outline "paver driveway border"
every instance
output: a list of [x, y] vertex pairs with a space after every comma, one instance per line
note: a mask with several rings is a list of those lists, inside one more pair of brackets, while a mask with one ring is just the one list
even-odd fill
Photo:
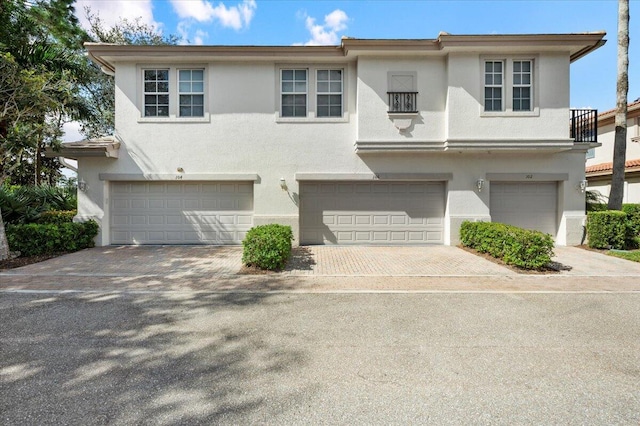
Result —
[[556, 260], [566, 268], [560, 273], [541, 275], [523, 275], [455, 247], [445, 246], [411, 247], [351, 247], [309, 246], [296, 248], [293, 262], [287, 270], [276, 274], [243, 274], [241, 270], [241, 247], [187, 246], [111, 246], [85, 250], [39, 263], [0, 273], [0, 291], [30, 291], [53, 292], [73, 291], [96, 292], [331, 292], [603, 292], [640, 292], [640, 264], [573, 247], [558, 247]]

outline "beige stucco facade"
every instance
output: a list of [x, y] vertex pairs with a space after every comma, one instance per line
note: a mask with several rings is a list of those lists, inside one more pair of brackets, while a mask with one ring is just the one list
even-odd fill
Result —
[[[253, 186], [252, 225], [276, 222], [292, 226], [297, 239], [301, 233], [301, 206], [312, 195], [299, 193], [303, 183], [377, 182], [381, 183], [442, 182], [442, 244], [459, 244], [459, 225], [465, 220], [491, 220], [491, 182], [552, 182], [556, 192], [555, 220], [557, 245], [580, 243], [584, 213], [584, 196], [579, 184], [585, 178], [584, 157], [589, 144], [577, 144], [569, 138], [569, 63], [601, 45], [603, 33], [577, 35], [535, 36], [441, 36], [436, 40], [395, 41], [345, 39], [340, 47], [307, 48], [143, 47], [88, 45], [88, 50], [95, 60], [116, 76], [116, 136], [120, 144], [117, 159], [100, 156], [79, 157], [78, 175], [87, 185], [86, 191], [79, 193], [79, 218], [95, 218], [101, 225], [98, 245], [112, 244], [113, 210], [113, 182], [250, 182]], [[176, 85], [170, 86], [170, 117], [154, 118], [143, 117], [143, 69], [167, 68], [171, 77], [184, 68], [204, 69], [204, 117], [178, 118]], [[508, 75], [505, 82], [505, 109], [496, 113], [483, 111], [483, 64], [487, 57], [505, 62], [526, 59], [533, 64], [533, 95], [531, 111], [510, 111]], [[307, 117], [300, 118], [281, 117], [280, 71], [284, 69], [308, 69]], [[342, 116], [333, 118], [318, 118], [313, 76], [317, 69], [342, 69]], [[390, 78], [398, 72], [412, 76], [417, 96], [417, 113], [390, 114], [387, 95]], [[380, 211], [387, 209], [394, 196], [380, 196]]]

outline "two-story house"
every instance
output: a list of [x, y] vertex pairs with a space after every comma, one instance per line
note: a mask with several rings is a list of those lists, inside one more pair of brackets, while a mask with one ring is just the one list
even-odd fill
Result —
[[435, 39], [390, 40], [344, 38], [339, 46], [135, 46], [87, 44], [89, 55], [107, 73], [115, 74], [116, 94], [115, 137], [66, 145], [61, 155], [79, 159], [79, 219], [94, 218], [102, 225], [97, 244], [239, 244], [250, 226], [275, 222], [292, 226], [300, 244], [458, 244], [460, 224], [465, 220], [504, 222], [549, 232], [559, 245], [580, 243], [584, 216], [585, 152], [594, 145], [569, 134], [569, 65], [604, 44], [604, 32], [573, 34], [510, 35], [440, 35]]
[[[586, 171], [586, 178], [588, 182], [588, 189], [596, 191], [605, 197], [609, 197], [611, 180], [613, 169], [613, 155], [615, 132], [615, 110], [610, 110], [599, 114], [597, 132], [598, 140], [603, 146], [591, 149], [587, 152]], [[625, 174], [625, 181], [623, 203], [640, 203], [640, 98], [628, 105]]]

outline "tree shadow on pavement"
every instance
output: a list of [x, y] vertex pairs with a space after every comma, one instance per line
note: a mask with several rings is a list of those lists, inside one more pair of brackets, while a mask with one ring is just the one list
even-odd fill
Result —
[[[257, 319], [252, 312], [277, 304], [269, 299], [275, 297], [264, 293], [232, 294], [199, 294], [191, 292], [138, 295], [112, 293], [50, 296], [16, 295], [0, 298], [0, 407], [3, 421], [9, 424], [201, 424], [253, 422], [262, 424], [270, 418], [266, 407], [294, 407], [297, 395], [313, 392], [307, 385], [290, 381], [306, 360], [305, 353], [295, 349], [290, 337], [276, 326]], [[287, 299], [276, 302], [286, 305]]]

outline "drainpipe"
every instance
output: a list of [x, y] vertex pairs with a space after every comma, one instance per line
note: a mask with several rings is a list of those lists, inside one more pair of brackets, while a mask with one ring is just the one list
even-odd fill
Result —
[[72, 171], [77, 173], [78, 171], [77, 167], [74, 166], [67, 162], [65, 157], [58, 157], [59, 162], [65, 167], [71, 170]]

